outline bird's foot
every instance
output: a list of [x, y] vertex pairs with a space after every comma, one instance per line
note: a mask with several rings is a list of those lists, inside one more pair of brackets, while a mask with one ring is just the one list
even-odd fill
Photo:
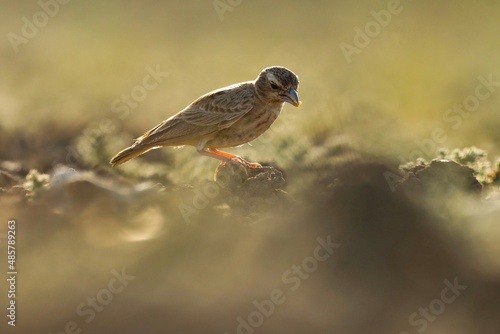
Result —
[[237, 157], [232, 159], [232, 161], [234, 161], [246, 166], [250, 168], [258, 168], [262, 167], [262, 165], [258, 163], [255, 163], [249, 162], [242, 158], [238, 156]]
[[249, 162], [242, 158], [238, 156], [234, 157], [236, 158], [232, 158], [226, 161], [222, 161], [218, 166], [215, 171], [214, 176], [214, 181], [218, 180], [217, 179], [217, 176], [222, 167], [223, 167], [228, 163], [233, 163], [238, 166], [244, 171], [247, 176], [248, 174], [246, 168], [258, 168], [262, 167], [262, 165], [258, 163], [253, 163]]

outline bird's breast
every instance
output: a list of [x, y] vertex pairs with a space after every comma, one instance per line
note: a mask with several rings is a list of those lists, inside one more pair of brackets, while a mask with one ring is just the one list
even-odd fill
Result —
[[283, 104], [276, 106], [256, 107], [246, 114], [239, 120], [229, 127], [219, 131], [213, 139], [207, 143], [206, 147], [213, 147], [218, 148], [238, 146], [249, 142], [257, 138], [267, 130], [277, 118], [280, 114]]

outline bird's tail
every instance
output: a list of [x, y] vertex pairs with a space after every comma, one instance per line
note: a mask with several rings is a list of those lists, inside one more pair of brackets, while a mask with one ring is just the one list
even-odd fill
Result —
[[147, 146], [141, 146], [137, 145], [137, 146], [133, 145], [123, 150], [118, 153], [111, 159], [110, 164], [114, 167], [122, 164], [140, 155], [141, 155], [154, 148], [155, 147]]

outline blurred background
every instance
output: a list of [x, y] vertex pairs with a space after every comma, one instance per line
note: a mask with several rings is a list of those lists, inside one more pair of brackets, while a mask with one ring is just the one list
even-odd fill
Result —
[[[89, 332], [94, 333], [357, 333], [365, 331], [404, 333], [499, 333], [500, 243], [498, 180], [500, 87], [500, 3], [496, 1], [288, 1], [200, 0], [190, 1], [17, 1], [5, 0], [0, 5], [0, 121], [1, 250], [5, 254], [6, 221], [11, 218], [18, 219], [18, 326], [11, 328], [2, 319], [1, 331], [31, 333]], [[286, 66], [299, 76], [300, 109], [287, 105], [271, 129], [251, 144], [227, 150], [252, 161], [268, 162], [285, 171], [286, 190], [297, 204], [250, 213], [205, 192], [218, 162], [198, 155], [193, 148], [155, 150], [114, 170], [108, 166], [109, 158], [150, 128], [184, 108], [202, 94], [233, 83], [255, 79], [263, 68], [274, 65]], [[408, 198], [387, 186], [386, 171], [398, 175], [398, 165], [448, 155], [454, 150], [473, 146], [473, 166], [485, 190], [478, 196], [469, 194]], [[328, 235], [341, 246], [305, 278], [290, 270], [312, 256], [320, 238], [326, 240]], [[438, 303], [443, 289], [456, 278], [467, 287], [453, 303]], [[286, 300], [266, 316], [253, 302], [269, 299], [275, 289], [283, 291]], [[134, 278], [117, 294], [108, 284], [123, 269]], [[292, 291], [285, 277], [298, 279], [301, 287]], [[430, 308], [431, 316], [410, 316], [422, 307]], [[3, 280], [0, 306], [8, 305]], [[88, 298], [98, 298], [94, 310]], [[195, 201], [204, 195], [206, 204]]]

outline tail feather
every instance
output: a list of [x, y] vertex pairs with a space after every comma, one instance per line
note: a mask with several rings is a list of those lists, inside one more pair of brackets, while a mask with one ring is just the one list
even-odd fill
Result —
[[110, 163], [113, 167], [120, 165], [140, 155], [141, 155], [154, 148], [155, 147], [147, 146], [131, 146], [116, 154], [111, 160]]

